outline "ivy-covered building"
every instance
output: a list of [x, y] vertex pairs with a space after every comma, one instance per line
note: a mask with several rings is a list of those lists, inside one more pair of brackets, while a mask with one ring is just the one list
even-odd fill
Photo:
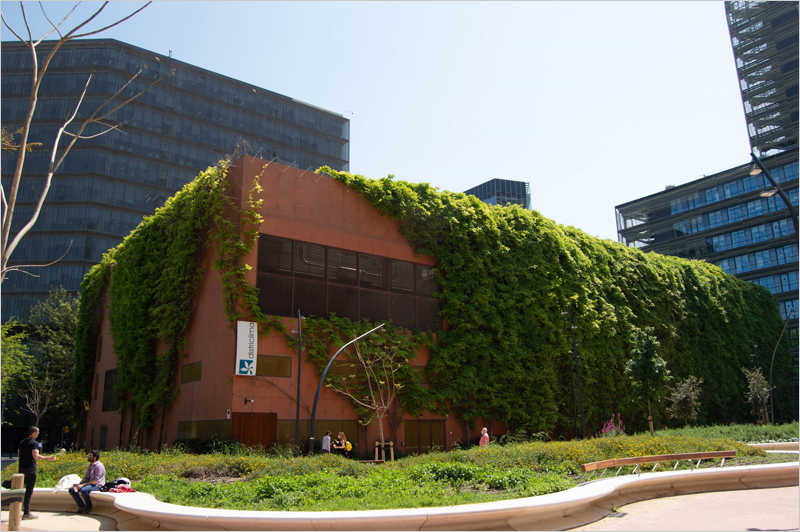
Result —
[[[423, 452], [474, 439], [484, 425], [495, 436], [507, 430], [554, 438], [574, 436], [573, 378], [573, 331], [578, 348], [587, 433], [596, 433], [614, 412], [633, 431], [647, 427], [648, 402], [639, 400], [624, 370], [639, 337], [650, 337], [675, 378], [703, 378], [698, 424], [751, 420], [742, 367], [751, 364], [751, 340], [763, 346], [779, 335], [783, 322], [767, 288], [739, 280], [708, 263], [642, 251], [567, 228], [517, 205], [491, 207], [473, 196], [393, 179], [370, 179], [325, 167], [313, 173], [248, 157], [204, 171], [104, 257], [83, 280], [76, 348], [73, 412], [80, 423], [78, 442], [88, 447], [142, 446], [154, 449], [172, 441], [231, 437], [248, 444], [306, 442], [316, 389], [320, 389], [314, 436], [318, 442], [326, 430], [343, 430], [359, 452], [370, 452], [381, 434], [403, 453]], [[789, 349], [780, 348], [775, 365], [777, 420], [793, 420]], [[338, 348], [382, 323], [384, 328], [370, 334], [340, 355], [321, 384], [322, 370]], [[651, 405], [658, 425], [669, 424], [666, 399]], [[298, 337], [298, 310], [302, 315], [302, 345]], [[364, 384], [382, 368], [373, 388]]]
[[[347, 171], [349, 164], [349, 120], [337, 114], [281, 94], [172, 58], [170, 53], [158, 53], [111, 39], [83, 39], [66, 42], [54, 57], [42, 82], [29, 140], [43, 143], [46, 149], [37, 149], [27, 155], [11, 231], [11, 238], [27, 222], [39, 197], [54, 136], [83, 88], [91, 72], [95, 72], [77, 119], [86, 117], [122, 87], [141, 67], [146, 69], [116, 100], [123, 101], [174, 69], [174, 74], [167, 77], [134, 101], [108, 117], [107, 123], [122, 123], [122, 129], [88, 140], [78, 141], [56, 173], [38, 222], [13, 253], [11, 264], [48, 264], [64, 256], [57, 264], [37, 270], [37, 277], [11, 272], [3, 283], [2, 322], [13, 316], [25, 322], [30, 306], [47, 295], [51, 287], [62, 286], [71, 293], [78, 292], [82, 277], [147, 216], [204, 169], [237, 151], [303, 169], [324, 166]], [[29, 107], [32, 60], [29, 50], [19, 42], [3, 42], [1, 55], [2, 111], [3, 126], [12, 132], [21, 126]], [[2, 151], [2, 184], [7, 196], [17, 155]], [[37, 47], [42, 60], [51, 48], [46, 40]], [[97, 135], [102, 128], [92, 124], [84, 134]]]
[[[217, 269], [216, 261], [226, 261], [219, 240], [196, 256], [202, 269], [192, 303], [184, 345], [185, 358], [174, 358], [174, 372], [167, 377], [167, 384], [178, 390], [162, 424], [160, 396], [151, 415], [156, 419], [149, 431], [140, 430], [133, 418], [144, 413], [123, 400], [136, 394], [135, 370], [131, 368], [126, 339], [115, 332], [114, 298], [139, 297], [139, 285], [130, 294], [114, 287], [104, 288], [93, 312], [94, 332], [82, 346], [92, 349], [92, 360], [81, 359], [78, 370], [88, 372], [77, 380], [89, 385], [81, 442], [89, 448], [112, 448], [133, 443], [154, 449], [162, 442], [234, 438], [249, 445], [295, 444], [299, 376], [300, 445], [307, 443], [313, 399], [324, 363], [311, 360], [314, 353], [325, 362], [332, 352], [312, 349], [316, 337], [312, 321], [332, 314], [356, 322], [391, 323], [406, 330], [438, 331], [445, 327], [440, 316], [441, 302], [434, 296], [440, 289], [433, 272], [433, 258], [416, 253], [399, 231], [399, 223], [383, 215], [352, 189], [330, 177], [246, 156], [228, 168], [226, 182], [232, 201], [226, 212], [243, 232], [250, 228], [258, 240], [239, 261], [253, 267], [242, 271], [244, 285], [259, 289], [251, 311], [243, 301], [238, 315], [229, 313], [229, 272]], [[395, 445], [402, 453], [425, 452], [431, 448], [450, 449], [455, 441], [464, 437], [456, 419], [421, 411], [416, 415], [401, 412]], [[366, 432], [359, 424], [360, 416], [346, 398], [323, 386], [316, 415], [315, 439], [320, 442], [326, 430], [344, 431], [358, 452], [371, 452], [378, 437], [374, 422]], [[254, 324], [259, 332], [252, 373], [237, 374], [238, 323]], [[420, 344], [410, 361], [412, 383], [424, 394], [428, 348]], [[264, 190], [263, 204], [252, 210], [261, 220], [250, 225], [238, 211], [248, 209], [248, 193], [257, 175]], [[330, 369], [334, 378], [346, 378], [354, 373], [351, 350], [342, 354]], [[163, 338], [155, 340], [145, 358], [158, 364], [167, 344]], [[303, 317], [303, 360], [298, 367], [298, 311]], [[128, 267], [123, 259], [115, 258], [109, 276]], [[155, 378], [152, 368], [143, 363], [145, 381]], [[84, 302], [89, 306], [93, 288], [85, 289]], [[502, 430], [501, 423], [494, 423], [494, 432]], [[141, 244], [127, 241], [120, 248]], [[128, 320], [118, 326], [133, 327]]]

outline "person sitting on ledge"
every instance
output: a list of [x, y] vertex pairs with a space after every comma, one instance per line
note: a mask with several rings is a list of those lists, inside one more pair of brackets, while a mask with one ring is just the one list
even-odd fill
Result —
[[92, 510], [92, 503], [90, 497], [90, 492], [100, 490], [105, 483], [105, 470], [103, 464], [99, 461], [100, 453], [93, 450], [88, 453], [87, 458], [89, 463], [86, 473], [79, 484], [74, 484], [72, 489], [68, 491], [78, 506], [78, 510], [74, 513], [84, 513], [89, 514]]

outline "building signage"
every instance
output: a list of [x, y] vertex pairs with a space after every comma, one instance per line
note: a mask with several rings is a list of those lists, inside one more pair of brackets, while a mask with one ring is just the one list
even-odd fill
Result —
[[236, 362], [235, 375], [248, 376], [254, 376], [256, 373], [258, 332], [258, 326], [256, 322], [245, 322], [239, 321], [237, 335]]

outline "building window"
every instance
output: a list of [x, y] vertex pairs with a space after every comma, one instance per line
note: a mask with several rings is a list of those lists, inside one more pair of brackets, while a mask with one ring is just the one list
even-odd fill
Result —
[[202, 361], [192, 363], [188, 364], [184, 364], [181, 368], [181, 384], [200, 381], [202, 374]]
[[256, 375], [259, 376], [282, 377], [292, 377], [292, 358], [283, 356], [261, 355], [257, 355], [257, 360]]
[[120, 410], [120, 408], [115, 398], [114, 389], [117, 381], [118, 371], [116, 368], [105, 372], [102, 408], [103, 412]]
[[100, 375], [96, 373], [95, 378], [94, 391], [93, 400], [97, 401], [98, 396], [99, 384], [99, 379]]

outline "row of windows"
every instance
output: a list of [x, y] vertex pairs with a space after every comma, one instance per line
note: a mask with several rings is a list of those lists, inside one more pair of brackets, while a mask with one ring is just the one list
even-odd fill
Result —
[[715, 262], [715, 264], [723, 269], [726, 273], [733, 274], [738, 274], [785, 264], [793, 263], [798, 261], [798, 255], [797, 246], [788, 245], [780, 247], [728, 258]]
[[[212, 104], [193, 98], [175, 95], [169, 92], [165, 102], [157, 101], [156, 106], [163, 108], [174, 109], [195, 119], [199, 117], [204, 121], [236, 129], [234, 132], [179, 118], [158, 111], [148, 110], [136, 104], [140, 102], [148, 103], [146, 96], [164, 94], [163, 89], [151, 88], [134, 102], [109, 115], [107, 121], [111, 123], [120, 123], [221, 148], [232, 149], [242, 134], [246, 132], [320, 154], [346, 160], [346, 144], [288, 126], [248, 113]], [[70, 113], [75, 102], [75, 98], [41, 98], [38, 103], [34, 116], [34, 120], [53, 119], [62, 120]], [[22, 121], [30, 107], [27, 99], [3, 100], [2, 111], [6, 121]], [[110, 74], [100, 74], [91, 84], [92, 92], [106, 92], [113, 95], [116, 85], [121, 85], [123, 81]], [[106, 102], [106, 98], [86, 98], [77, 115], [78, 122], [87, 117]], [[118, 101], [104, 106], [101, 115], [117, 106]], [[130, 96], [145, 88], [145, 84], [139, 84]], [[54, 88], [60, 88], [59, 80], [55, 79]], [[54, 78], [64, 77], [68, 74], [53, 75]], [[251, 144], [259, 140], [248, 138]], [[54, 93], [64, 92], [55, 89]], [[226, 141], [231, 147], [224, 146]]]
[[[13, 298], [6, 297], [8, 293], [21, 292], [47, 292], [52, 288], [62, 287], [68, 291], [74, 292], [80, 290], [80, 285], [84, 276], [89, 270], [90, 266], [68, 266], [54, 265], [43, 268], [27, 268], [27, 270], [35, 273], [39, 277], [35, 277], [19, 272], [9, 272], [3, 283], [3, 310], [5, 315], [6, 306]], [[27, 316], [27, 309], [23, 307], [18, 309], [20, 320], [24, 311]], [[14, 315], [18, 315], [15, 311]]]
[[258, 272], [299, 277], [378, 290], [420, 295], [430, 297], [440, 289], [435, 279], [433, 268], [429, 266], [315, 244], [279, 238], [261, 234], [259, 239], [258, 260]]
[[[688, 220], [681, 220], [673, 224], [674, 237], [678, 237], [699, 232], [771, 213], [786, 209], [786, 205], [780, 196], [775, 195], [768, 198], [758, 198], [742, 204], [736, 205], [701, 215]], [[794, 189], [786, 193], [794, 206], [798, 206], [798, 189]]]
[[[676, 214], [715, 203], [720, 201], [765, 188], [765, 177], [761, 174], [739, 178], [730, 182], [714, 186], [671, 201], [671, 214]], [[774, 169], [770, 169], [770, 173], [775, 181], [779, 183], [798, 179], [798, 163], [794, 162]]]
[[[181, 65], [177, 65], [175, 74], [164, 79], [161, 84], [171, 86], [227, 104], [234, 105], [271, 116], [275, 110], [278, 118], [331, 135], [345, 139], [349, 138], [349, 124], [344, 118], [333, 118], [330, 114], [308, 109], [275, 97], [271, 98], [253, 90], [234, 87], [224, 82], [214, 80], [205, 75], [198, 75], [188, 71]], [[116, 68], [134, 74], [144, 66], [148, 67], [140, 74], [140, 79], [154, 80], [167, 74], [173, 67], [164, 63], [112, 48], [86, 49], [74, 49], [62, 48], [56, 54], [50, 64], [51, 69], [80, 66]], [[29, 68], [33, 65], [29, 51], [3, 50], [2, 55], [2, 64], [5, 69]], [[27, 88], [18, 82], [16, 86], [2, 87], [3, 94], [29, 92], [29, 80]], [[37, 53], [43, 57], [49, 50], [39, 49]], [[63, 88], [56, 92], [64, 92]]]
[[720, 235], [706, 239], [706, 243], [713, 248], [714, 252], [720, 252], [761, 242], [790, 235], [794, 233], [794, 227], [790, 219], [783, 219], [783, 220], [767, 223]]
[[[194, 168], [199, 170], [216, 165], [218, 161], [232, 152], [218, 148], [215, 152], [181, 143], [173, 139], [168, 139], [132, 132], [125, 133], [116, 130], [92, 139], [76, 143], [76, 147], [81, 146], [103, 146]], [[253, 141], [249, 146], [253, 152], [264, 158], [271, 159], [277, 156], [279, 161], [290, 165], [294, 162], [297, 167], [306, 168], [311, 167], [315, 169], [327, 165], [336, 168], [341, 168], [342, 164], [320, 156], [308, 154], [279, 146]], [[59, 126], [34, 124], [31, 129], [30, 138], [34, 138], [48, 146], [53, 145]], [[90, 125], [84, 131], [85, 136], [101, 134], [107, 128], [97, 125]], [[9, 123], [8, 127], [13, 129], [17, 126]], [[26, 173], [34, 172], [26, 166]], [[47, 168], [46, 164], [41, 171], [45, 172]], [[45, 153], [45, 151], [37, 151], [36, 153]], [[72, 153], [65, 160], [69, 160]]]
[[439, 315], [441, 303], [431, 295], [439, 290], [432, 267], [423, 265], [319, 245], [262, 235], [259, 239], [257, 284], [260, 291], [259, 304], [263, 312], [274, 315], [295, 316], [298, 310], [305, 315], [327, 316], [331, 312], [355, 321], [366, 319], [373, 321], [391, 320], [399, 327], [439, 330], [441, 326]]
[[[139, 215], [126, 213], [88, 206], [49, 206], [41, 211], [33, 230], [38, 231], [70, 231], [89, 230], [124, 236], [126, 236], [141, 223], [143, 216]], [[31, 217], [35, 207], [18, 207], [12, 221], [11, 233], [18, 232]]]
[[116, 246], [122, 241], [118, 239], [97, 238], [89, 236], [39, 236], [35, 234], [30, 234], [21, 240], [15, 251], [16, 257], [24, 257], [24, 262], [51, 262], [64, 257], [62, 260], [69, 261], [85, 260], [99, 263], [102, 259], [102, 255], [111, 248]]
[[[40, 296], [31, 296], [17, 297], [9, 296], [4, 285], [3, 290], [2, 305], [0, 305], [0, 318], [4, 324], [13, 317], [23, 323], [27, 321], [30, 310], [37, 304], [47, 299], [48, 294], [44, 293]], [[18, 276], [27, 275], [11, 271], [7, 274], [7, 278], [4, 284], [9, 283], [11, 279]]]
[[789, 292], [798, 290], [798, 272], [794, 271], [779, 275], [773, 275], [750, 280], [749, 282], [765, 287], [773, 294]]
[[[175, 191], [180, 189], [195, 178], [197, 174], [197, 170], [189, 171], [164, 166], [113, 153], [96, 150], [87, 150], [73, 149], [59, 168], [57, 174], [79, 173], [84, 174], [93, 173], [112, 176], [137, 183], [145, 183], [163, 187]], [[27, 154], [25, 161], [25, 174], [43, 174], [47, 172], [49, 161], [49, 155], [42, 150]], [[16, 153], [3, 152], [1, 158], [3, 168], [13, 168], [17, 157]], [[152, 210], [151, 206], [144, 210]]]
[[[164, 193], [125, 184], [112, 182], [96, 178], [57, 178], [52, 180], [46, 202], [72, 202], [76, 201], [105, 203], [150, 212], [162, 206], [166, 200]], [[37, 202], [45, 183], [45, 179], [33, 179], [29, 178], [20, 183], [17, 196], [17, 202]], [[11, 180], [3, 180], [4, 190], [10, 190]]]

